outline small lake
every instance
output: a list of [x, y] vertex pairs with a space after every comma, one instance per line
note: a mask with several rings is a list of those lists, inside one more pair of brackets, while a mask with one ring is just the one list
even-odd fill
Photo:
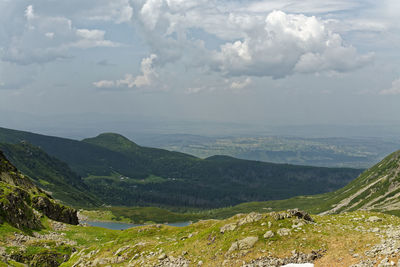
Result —
[[[115, 230], [122, 230], [134, 227], [143, 226], [143, 224], [133, 224], [127, 223], [111, 222], [91, 221], [82, 221], [80, 222], [85, 223], [91, 226], [100, 227]], [[178, 223], [169, 223], [165, 225], [167, 225], [177, 227], [182, 227], [187, 226], [191, 224], [191, 222], [180, 222]]]

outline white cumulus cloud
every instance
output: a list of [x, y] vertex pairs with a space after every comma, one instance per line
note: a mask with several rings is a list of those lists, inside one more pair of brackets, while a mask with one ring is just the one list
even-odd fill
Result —
[[392, 84], [391, 88], [383, 90], [379, 93], [382, 95], [400, 95], [400, 78], [393, 81]]
[[93, 83], [94, 86], [98, 88], [110, 88], [114, 87], [133, 88], [139, 88], [148, 86], [152, 85], [157, 81], [158, 75], [154, 67], [154, 63], [158, 56], [152, 53], [150, 56], [143, 59], [141, 63], [141, 74], [136, 76], [132, 74], [126, 74], [124, 78], [115, 81], [109, 80], [101, 80]]
[[[68, 52], [70, 48], [81, 48], [83, 49], [95, 47], [115, 47], [120, 44], [105, 39], [105, 31], [96, 29], [90, 29], [78, 28], [74, 26], [71, 20], [63, 16], [54, 16], [44, 15], [37, 11], [33, 5], [28, 5], [25, 9], [23, 18], [16, 17], [14, 20], [10, 21], [8, 27], [16, 27], [11, 34], [1, 36], [2, 41], [0, 44], [0, 59], [4, 61], [12, 62], [23, 65], [27, 65], [37, 63], [43, 63], [69, 57]], [[10, 1], [9, 5], [14, 4]]]
[[260, 27], [255, 31], [247, 31], [246, 37], [241, 40], [233, 42], [229, 42], [221, 46], [221, 51], [215, 53], [215, 57], [218, 69], [227, 75], [238, 76], [242, 75], [265, 76], [270, 76], [275, 78], [279, 78], [296, 73], [311, 73], [328, 71], [345, 72], [361, 67], [368, 63], [373, 58], [371, 54], [363, 55], [359, 55], [355, 48], [345, 44], [340, 35], [332, 32], [326, 29], [324, 22], [313, 16], [309, 17], [304, 15], [287, 14], [281, 11], [272, 11], [266, 18], [262, 28]]
[[[100, 0], [94, 0], [96, 1], [90, 0], [94, 2], [89, 9], [82, 12], [82, 15], [87, 17], [90, 20], [106, 21], [110, 21], [119, 24], [128, 22], [131, 20], [133, 13], [133, 9], [130, 4], [130, 0], [116, 0], [110, 1], [104, 0], [98, 1]], [[82, 1], [77, 1], [78, 6]], [[71, 5], [71, 3], [67, 3]]]
[[[242, 76], [254, 76], [280, 78], [297, 73], [346, 72], [362, 67], [372, 61], [374, 54], [360, 54], [356, 48], [346, 43], [339, 33], [334, 32], [330, 27], [326, 27], [329, 21], [313, 16], [298, 14], [291, 14], [281, 11], [275, 10], [265, 14], [252, 12], [245, 8], [238, 9], [236, 5], [223, 4], [219, 7], [214, 1], [208, 1], [148, 0], [144, 2], [135, 2], [137, 12], [133, 18], [138, 21], [137, 26], [142, 25], [145, 37], [153, 52], [158, 54], [160, 63], [180, 63], [189, 68], [198, 68], [208, 71], [217, 72], [227, 77]], [[212, 38], [216, 38], [221, 43], [219, 48], [210, 49], [206, 47], [207, 38], [198, 38], [192, 33], [195, 29], [200, 29]], [[345, 1], [339, 1], [338, 8], [345, 8]]]
[[111, 88], [115, 86], [115, 82], [114, 81], [106, 80], [99, 80], [101, 81], [93, 82], [93, 85], [98, 88]]
[[78, 38], [76, 41], [71, 43], [70, 46], [73, 47], [85, 48], [96, 47], [116, 47], [120, 45], [118, 44], [113, 42], [105, 39], [105, 32], [106, 31], [94, 29], [96, 30], [82, 29], [76, 29], [76, 34]]
[[31, 5], [29, 5], [25, 10], [25, 17], [29, 20], [33, 19], [35, 17], [34, 12], [33, 6]]
[[252, 82], [251, 78], [247, 78], [243, 81], [236, 81], [232, 82], [230, 87], [233, 89], [242, 89], [250, 85]]

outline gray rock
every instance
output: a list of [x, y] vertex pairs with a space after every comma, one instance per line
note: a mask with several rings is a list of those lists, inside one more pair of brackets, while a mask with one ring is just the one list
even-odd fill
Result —
[[293, 224], [292, 227], [293, 228], [299, 228], [305, 225], [304, 224], [304, 223], [300, 221], [298, 221], [298, 222]]
[[109, 259], [101, 258], [97, 258], [93, 261], [92, 265], [95, 266], [108, 264], [110, 262]]
[[179, 257], [174, 257], [170, 256], [172, 257], [166, 257], [165, 259], [161, 260], [155, 265], [143, 265], [143, 263], [142, 263], [139, 265], [136, 264], [138, 263], [134, 263], [132, 266], [149, 266], [156, 267], [187, 267], [192, 266], [190, 261], [181, 256]]
[[227, 231], [234, 231], [236, 228], [238, 226], [234, 223], [229, 223], [231, 224], [227, 224], [221, 227], [220, 229], [220, 233], [222, 233], [222, 234], [226, 232]]
[[257, 241], [258, 241], [258, 237], [248, 237], [241, 240], [237, 241], [233, 243], [228, 251], [228, 254], [234, 252], [234, 251], [245, 250], [252, 248]]
[[307, 212], [298, 210], [299, 209], [290, 209], [285, 212], [281, 212], [277, 213], [276, 212], [272, 212], [271, 215], [275, 220], [280, 220], [288, 218], [296, 217], [300, 219], [302, 219], [309, 222], [314, 222], [314, 221], [310, 215]]
[[368, 218], [368, 221], [371, 222], [378, 222], [382, 221], [382, 219], [376, 216], [372, 216]]
[[167, 258], [167, 255], [164, 253], [162, 253], [158, 258], [159, 260], [163, 260]]
[[291, 234], [291, 230], [286, 228], [280, 228], [279, 230], [278, 228], [277, 234], [281, 236], [287, 236]]
[[368, 259], [369, 260], [365, 260], [359, 263], [351, 265], [350, 267], [374, 267], [376, 263], [375, 261]]
[[302, 219], [306, 221], [313, 222], [313, 220], [309, 214], [307, 212], [296, 209], [290, 209], [286, 212], [292, 217], [296, 217], [300, 219]]
[[114, 254], [114, 256], [116, 256], [128, 249], [131, 247], [128, 245], [129, 246], [125, 246], [118, 249]]
[[267, 257], [261, 257], [252, 260], [248, 263], [243, 264], [242, 267], [270, 267], [283, 266], [288, 264], [292, 264], [311, 263], [320, 258], [324, 255], [322, 254], [326, 252], [324, 251], [318, 250], [320, 251], [313, 251], [309, 254], [299, 253], [292, 253], [292, 257], [282, 258], [277, 258], [269, 256]]
[[239, 220], [238, 224], [239, 226], [250, 223], [256, 222], [262, 219], [263, 217], [263, 215], [259, 213], [251, 212], [245, 217], [240, 220]]
[[267, 231], [264, 235], [263, 237], [266, 239], [272, 238], [274, 235], [275, 234], [271, 231]]

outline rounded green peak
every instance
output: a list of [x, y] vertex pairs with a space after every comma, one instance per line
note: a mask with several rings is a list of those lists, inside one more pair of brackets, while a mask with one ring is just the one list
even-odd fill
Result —
[[122, 139], [127, 141], [131, 141], [129, 139], [120, 134], [111, 132], [105, 132], [107, 133], [102, 133], [100, 134], [96, 137], [94, 138], [109, 138]]
[[85, 139], [82, 141], [85, 142], [90, 143], [95, 145], [104, 147], [111, 150], [118, 151], [128, 151], [139, 147], [138, 145], [127, 138], [119, 134], [115, 133], [102, 133], [97, 136], [97, 137]]

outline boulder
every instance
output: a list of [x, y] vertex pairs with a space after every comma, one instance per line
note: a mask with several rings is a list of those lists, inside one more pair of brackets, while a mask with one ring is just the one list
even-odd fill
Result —
[[220, 233], [222, 233], [222, 234], [227, 231], [234, 231], [236, 229], [237, 225], [234, 223], [229, 223], [231, 224], [227, 224], [221, 227], [220, 229]]
[[287, 211], [291, 218], [292, 217], [297, 217], [297, 218], [312, 222], [314, 221], [310, 215], [307, 212], [296, 209], [289, 209]]
[[274, 235], [275, 234], [271, 231], [267, 231], [264, 235], [263, 237], [266, 239], [272, 238]]
[[285, 212], [275, 212], [271, 213], [271, 216], [276, 220], [280, 220], [288, 218], [296, 217], [300, 219], [302, 219], [309, 222], [314, 222], [314, 221], [310, 215], [307, 212], [298, 210], [299, 209], [290, 209]]
[[240, 220], [239, 219], [238, 225], [240, 226], [246, 224], [255, 222], [261, 220], [263, 218], [262, 214], [253, 212], [251, 212], [245, 217]]
[[305, 225], [304, 224], [304, 223], [300, 221], [296, 222], [292, 225], [292, 228], [300, 228]]
[[383, 220], [377, 216], [372, 216], [368, 218], [368, 221], [371, 222], [379, 222]]
[[167, 258], [167, 255], [164, 253], [162, 253], [158, 258], [159, 260], [163, 260]]
[[228, 254], [234, 252], [234, 251], [245, 250], [252, 248], [258, 240], [258, 237], [254, 237], [250, 236], [252, 237], [247, 237], [241, 240], [237, 241], [233, 243], [228, 251]]
[[291, 234], [291, 230], [286, 228], [280, 228], [279, 230], [278, 228], [277, 234], [281, 236], [287, 236]]

